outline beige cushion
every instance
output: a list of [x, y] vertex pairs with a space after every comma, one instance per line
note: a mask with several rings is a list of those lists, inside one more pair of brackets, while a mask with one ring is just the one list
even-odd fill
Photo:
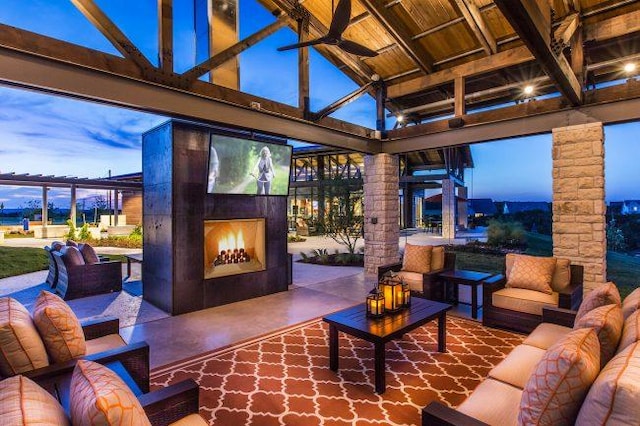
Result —
[[427, 246], [407, 244], [405, 246], [405, 250], [403, 258], [403, 263], [402, 270], [411, 272], [426, 273], [430, 272], [431, 268], [431, 255], [433, 247], [434, 246], [426, 245]]
[[636, 311], [625, 320], [624, 323], [622, 334], [619, 345], [617, 349], [618, 353], [624, 350], [628, 346], [636, 342], [640, 341], [640, 311]]
[[423, 284], [423, 277], [424, 277], [422, 273], [411, 272], [405, 271], [401, 271], [397, 273], [398, 278], [402, 279], [406, 283], [408, 284], [410, 289], [421, 293], [424, 291]]
[[85, 265], [84, 259], [77, 247], [71, 246], [66, 246], [61, 249], [62, 258], [64, 263], [66, 267], [72, 266]]
[[445, 260], [445, 250], [443, 246], [434, 246], [432, 250], [431, 257], [431, 270], [434, 271], [439, 270], [444, 268]]
[[573, 424], [585, 396], [600, 370], [600, 352], [596, 331], [586, 328], [572, 331], [546, 351], [543, 357], [530, 377], [523, 391], [518, 419], [519, 424], [530, 425], [568, 425]]
[[93, 247], [89, 243], [79, 244], [78, 248], [81, 253], [86, 264], [92, 264], [101, 263]]
[[490, 371], [489, 376], [494, 379], [513, 386], [523, 389], [525, 386], [531, 374], [535, 369], [538, 363], [542, 358], [546, 351], [532, 346], [524, 345], [519, 345], [512, 350], [506, 358]]
[[599, 286], [588, 293], [583, 299], [576, 315], [575, 321], [578, 321], [581, 317], [594, 308], [611, 304], [621, 305], [620, 293], [614, 283], [608, 282], [606, 284]]
[[624, 300], [622, 304], [623, 315], [626, 320], [633, 312], [640, 309], [640, 288], [637, 288], [627, 296]]
[[86, 351], [85, 338], [81, 325], [76, 316], [65, 301], [56, 295], [46, 291], [41, 291], [36, 301], [33, 316], [33, 320], [45, 345], [47, 351], [53, 362], [62, 362], [85, 355]]
[[19, 375], [4, 380], [0, 382], [0, 424], [9, 426], [10, 425], [67, 426], [69, 422], [62, 407], [54, 397], [34, 382], [23, 376]]
[[456, 410], [488, 424], [504, 426], [517, 425], [517, 417], [522, 394], [522, 390], [513, 386], [488, 378], [486, 378], [474, 391]]
[[579, 413], [576, 424], [580, 426], [603, 425], [638, 425], [640, 421], [640, 342], [636, 342], [628, 347], [613, 358], [603, 369], [591, 387]]
[[542, 316], [542, 310], [544, 306], [558, 306], [558, 293], [549, 294], [533, 290], [517, 288], [505, 288], [492, 293], [492, 305], [496, 307]]
[[109, 350], [118, 348], [126, 345], [126, 343], [119, 334], [111, 334], [86, 341], [86, 354], [89, 355], [102, 352]]
[[170, 426], [208, 426], [209, 424], [198, 414], [191, 414], [181, 419], [176, 422], [170, 424]]
[[524, 341], [523, 344], [546, 350], [574, 329], [571, 328], [551, 323], [541, 323], [531, 332]]
[[133, 426], [138, 425], [151, 426], [138, 400], [130, 389], [113, 371], [102, 365], [86, 360], [79, 360], [73, 372], [71, 382], [71, 393], [70, 412], [74, 425], [94, 424], [99, 425], [124, 425]]
[[27, 310], [17, 300], [7, 297], [2, 297], [0, 303], [0, 375], [7, 377], [50, 365], [44, 344]]
[[[551, 287], [554, 292], [560, 292], [570, 285], [571, 279], [571, 275], [570, 260], [566, 259], [556, 258], [556, 264], [551, 283]], [[505, 274], [508, 281], [514, 261], [520, 255], [513, 253], [509, 253], [505, 255]]]
[[596, 331], [600, 345], [601, 363], [601, 368], [612, 358], [618, 346], [622, 334], [623, 320], [621, 308], [618, 305], [612, 304], [595, 308], [587, 313], [574, 323], [574, 329], [585, 328], [590, 327]]
[[550, 294], [553, 292], [551, 288], [551, 283], [555, 268], [556, 263], [556, 259], [551, 257], [541, 257], [522, 255], [516, 255], [507, 280], [506, 287], [519, 288], [534, 290]]

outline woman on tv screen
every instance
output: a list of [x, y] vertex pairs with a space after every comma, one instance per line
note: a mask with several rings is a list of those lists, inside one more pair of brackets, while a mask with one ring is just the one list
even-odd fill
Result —
[[260, 151], [259, 158], [253, 169], [251, 175], [255, 177], [257, 181], [257, 195], [270, 195], [271, 182], [275, 176], [275, 171], [271, 157], [271, 153], [268, 147], [264, 146]]

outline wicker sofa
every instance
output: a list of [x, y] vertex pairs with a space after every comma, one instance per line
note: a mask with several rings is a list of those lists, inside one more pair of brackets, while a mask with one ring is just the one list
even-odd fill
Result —
[[[636, 424], [640, 414], [640, 393], [637, 389], [637, 379], [640, 373], [640, 312], [636, 310], [640, 304], [640, 290], [636, 290], [635, 295], [620, 308], [612, 299], [603, 299], [578, 312], [556, 308], [543, 308], [544, 322], [505, 358], [456, 410], [434, 401], [424, 408], [422, 414], [422, 425], [514, 425], [519, 423], [530, 424]], [[561, 368], [572, 362], [581, 375], [587, 370], [592, 370], [588, 379]], [[571, 345], [585, 343], [590, 337], [594, 344], [582, 346], [581, 352], [571, 352]]]
[[534, 260], [546, 261], [553, 258], [548, 258], [507, 254], [505, 260], [506, 267], [504, 275], [497, 275], [484, 282], [483, 289], [483, 325], [492, 327], [505, 328], [525, 333], [529, 333], [542, 322], [542, 309], [546, 306], [553, 306], [565, 309], [577, 310], [582, 300], [583, 292], [583, 267], [579, 265], [572, 265], [567, 259], [556, 259], [556, 265], [551, 278], [551, 292], [543, 292], [532, 289], [509, 287], [509, 279], [515, 263], [520, 259], [528, 258]]

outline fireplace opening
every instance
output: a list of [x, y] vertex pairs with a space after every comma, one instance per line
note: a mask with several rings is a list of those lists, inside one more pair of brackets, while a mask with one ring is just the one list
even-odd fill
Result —
[[255, 219], [240, 219], [206, 220], [204, 224], [204, 245], [205, 279], [265, 270], [265, 219], [260, 217]]

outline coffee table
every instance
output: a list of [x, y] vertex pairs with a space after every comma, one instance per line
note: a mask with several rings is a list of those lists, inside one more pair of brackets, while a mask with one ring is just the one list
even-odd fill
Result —
[[337, 372], [339, 361], [339, 347], [338, 330], [373, 343], [374, 351], [375, 391], [379, 393], [384, 393], [386, 388], [385, 377], [385, 343], [394, 339], [401, 338], [403, 334], [438, 318], [438, 351], [446, 352], [446, 312], [451, 309], [451, 305], [424, 299], [412, 298], [410, 307], [400, 312], [375, 319], [367, 317], [364, 303], [328, 315], [322, 319], [329, 324], [329, 345], [330, 369]]
[[466, 285], [471, 286], [471, 292], [472, 298], [471, 307], [473, 319], [477, 319], [479, 306], [478, 305], [478, 286], [482, 284], [485, 280], [494, 275], [489, 273], [455, 269], [443, 272], [437, 275], [443, 281], [445, 288], [444, 287], [445, 300], [447, 300], [447, 284], [453, 284], [454, 300], [458, 303], [463, 303], [458, 301], [458, 285]]

